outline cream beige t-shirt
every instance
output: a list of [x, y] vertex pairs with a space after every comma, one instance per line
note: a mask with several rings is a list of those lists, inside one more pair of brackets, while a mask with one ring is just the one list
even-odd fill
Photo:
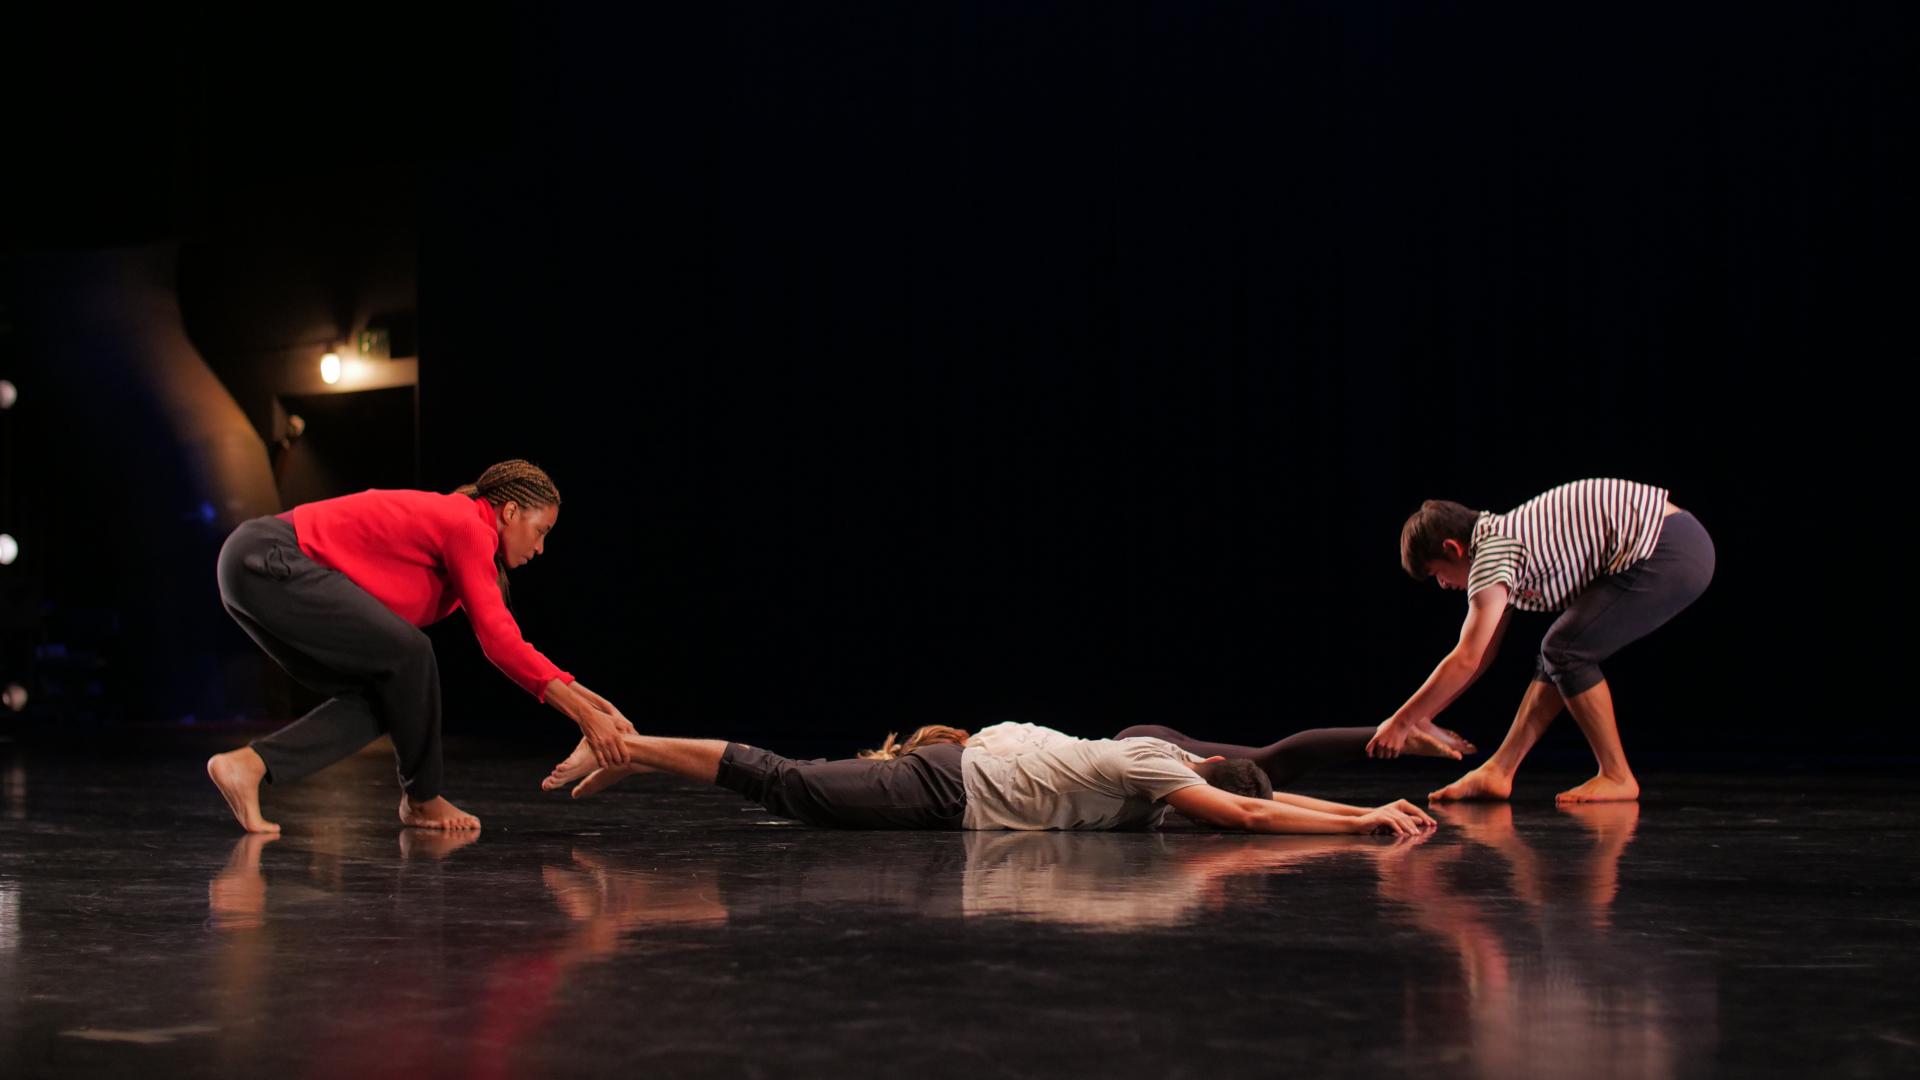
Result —
[[1133, 738], [1122, 740], [1074, 740], [1023, 753], [1004, 756], [971, 746], [962, 755], [962, 771], [967, 800], [963, 823], [964, 829], [1083, 830], [1150, 828], [1158, 825], [1168, 809], [1163, 800], [1175, 791], [1205, 783], [1187, 764], [1202, 760], [1161, 739]]
[[978, 748], [997, 756], [1009, 756], [1057, 747], [1082, 740], [1042, 725], [1009, 721], [990, 725], [972, 733], [966, 745], [971, 748]]

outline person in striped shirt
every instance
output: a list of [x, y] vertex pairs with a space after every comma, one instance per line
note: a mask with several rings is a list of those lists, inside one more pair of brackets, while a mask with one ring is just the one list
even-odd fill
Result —
[[1599, 665], [1622, 647], [1661, 626], [1697, 599], [1711, 580], [1715, 564], [1714, 545], [1700, 521], [1671, 502], [1666, 489], [1617, 479], [1587, 479], [1559, 486], [1504, 514], [1476, 511], [1454, 502], [1430, 499], [1404, 523], [1401, 538], [1401, 565], [1416, 580], [1432, 577], [1441, 588], [1467, 592], [1468, 612], [1456, 645], [1416, 692], [1377, 729], [1366, 750], [1375, 757], [1396, 757], [1413, 738], [1435, 736], [1434, 718], [1485, 672], [1503, 639], [1511, 610], [1560, 613], [1541, 642], [1535, 673], [1503, 744], [1484, 764], [1428, 796], [1436, 801], [1508, 798], [1518, 765], [1563, 708], [1571, 712], [1597, 758], [1598, 775], [1556, 797], [1562, 802], [1637, 800], [1640, 790], [1621, 746], [1610, 689]]

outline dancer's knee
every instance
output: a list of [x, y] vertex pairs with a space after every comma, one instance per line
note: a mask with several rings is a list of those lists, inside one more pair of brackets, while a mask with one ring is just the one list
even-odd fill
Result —
[[415, 628], [407, 627], [405, 632], [394, 632], [388, 645], [392, 655], [396, 672], [412, 674], [437, 673], [437, 659], [430, 637]]
[[1544, 679], [1551, 682], [1560, 692], [1563, 697], [1571, 697], [1592, 688], [1604, 679], [1599, 663], [1572, 642], [1550, 633], [1542, 644], [1537, 670]]

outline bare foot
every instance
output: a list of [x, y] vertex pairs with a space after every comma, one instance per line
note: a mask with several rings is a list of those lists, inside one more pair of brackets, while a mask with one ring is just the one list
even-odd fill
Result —
[[403, 794], [398, 814], [404, 826], [416, 828], [447, 830], [478, 830], [481, 826], [478, 818], [457, 808], [443, 797], [438, 797], [416, 804]]
[[1512, 783], [1510, 776], [1484, 765], [1471, 771], [1455, 782], [1429, 794], [1430, 801], [1478, 800], [1482, 799], [1503, 800], [1510, 796]]
[[267, 773], [266, 765], [257, 753], [248, 746], [214, 756], [207, 761], [207, 772], [225, 799], [239, 824], [249, 833], [279, 833], [280, 826], [263, 818], [259, 802], [259, 788]]
[[[566, 759], [557, 764], [541, 784], [542, 790], [554, 791], [576, 780], [587, 778], [573, 790], [572, 797], [577, 798], [597, 792], [632, 775], [659, 771], [651, 767], [632, 762], [614, 769], [600, 769], [587, 742], [583, 739]], [[596, 780], [596, 774], [607, 773]]]
[[1636, 780], [1629, 775], [1625, 780], [1616, 780], [1602, 774], [1596, 776], [1585, 783], [1556, 795], [1556, 803], [1625, 802], [1637, 800], [1640, 790]]
[[549, 775], [541, 783], [542, 790], [553, 791], [594, 771], [597, 766], [596, 760], [587, 741], [583, 738], [565, 760], [555, 765]]
[[587, 775], [572, 791], [571, 797], [576, 799], [589, 796], [606, 789], [637, 773], [656, 771], [648, 767], [630, 764], [625, 766], [618, 766], [596, 769]]
[[1450, 729], [1432, 727], [1428, 729], [1414, 729], [1402, 749], [1408, 755], [1438, 757], [1459, 760], [1466, 754], [1477, 753], [1477, 748], [1466, 739]]

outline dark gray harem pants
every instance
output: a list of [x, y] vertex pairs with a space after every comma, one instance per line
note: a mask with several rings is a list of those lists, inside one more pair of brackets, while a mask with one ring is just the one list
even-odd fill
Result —
[[1716, 561], [1714, 546], [1702, 523], [1685, 511], [1666, 517], [1657, 547], [1647, 558], [1621, 572], [1599, 578], [1569, 603], [1542, 640], [1535, 680], [1552, 682], [1567, 699], [1592, 688], [1605, 679], [1599, 664], [1626, 645], [1659, 628], [1699, 597], [1712, 579]]
[[927, 746], [889, 761], [857, 759], [798, 762], [746, 744], [730, 743], [721, 760], [715, 782], [736, 792], [779, 815], [817, 826], [863, 829], [959, 829], [962, 825], [965, 807], [961, 745], [944, 743]]
[[343, 574], [317, 564], [300, 551], [292, 524], [276, 516], [243, 522], [225, 542], [218, 560], [218, 581], [223, 602], [230, 615], [293, 679], [330, 698], [288, 727], [251, 744], [265, 762], [273, 782], [293, 782], [350, 755], [383, 734], [390, 736], [396, 751], [400, 781], [409, 799], [418, 802], [439, 796], [443, 779], [439, 675], [432, 645], [424, 633], [396, 615]]

